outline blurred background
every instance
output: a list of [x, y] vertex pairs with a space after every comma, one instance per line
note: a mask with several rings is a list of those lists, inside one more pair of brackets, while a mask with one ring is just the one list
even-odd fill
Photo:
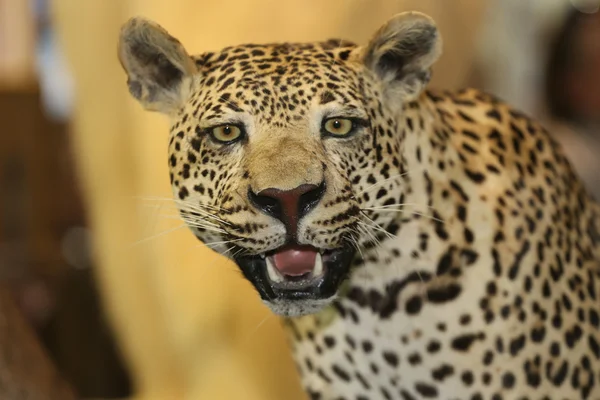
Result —
[[[32, 393], [55, 374], [81, 399], [304, 399], [279, 324], [232, 265], [202, 246], [180, 222], [170, 194], [166, 157], [168, 125], [161, 116], [143, 112], [129, 94], [115, 53], [119, 28], [130, 16], [141, 15], [154, 19], [182, 41], [191, 54], [243, 42], [300, 41], [340, 37], [362, 43], [393, 14], [411, 9], [426, 12], [437, 20], [444, 39], [444, 54], [434, 70], [433, 87], [452, 89], [473, 86], [494, 93], [543, 121], [562, 144], [594, 196], [600, 197], [600, 0], [200, 0], [0, 0], [0, 295], [0, 311], [9, 326], [22, 326], [20, 335], [6, 336], [0, 323], [0, 348], [23, 349], [23, 371], [0, 359], [0, 368], [15, 371], [10, 379]], [[30, 399], [67, 399], [71, 395], [51, 385]], [[27, 366], [39, 366], [40, 374], [28, 373]]]

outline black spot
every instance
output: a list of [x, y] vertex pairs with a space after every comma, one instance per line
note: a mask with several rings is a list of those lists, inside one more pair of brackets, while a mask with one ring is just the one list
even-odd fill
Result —
[[437, 276], [439, 276], [443, 275], [449, 271], [452, 266], [452, 261], [453, 257], [454, 249], [451, 247], [447, 252], [443, 254], [438, 263], [436, 272]]
[[438, 395], [438, 391], [436, 387], [425, 383], [419, 382], [415, 384], [415, 390], [425, 398], [436, 398]]
[[420, 296], [416, 295], [409, 299], [406, 304], [405, 309], [408, 315], [414, 315], [419, 313], [422, 307], [422, 300]]
[[488, 366], [492, 364], [494, 358], [494, 354], [493, 352], [488, 350], [484, 355], [483, 361], [484, 365]]
[[451, 283], [445, 286], [432, 288], [428, 289], [426, 297], [428, 301], [436, 304], [443, 303], [455, 300], [460, 294], [462, 290], [461, 286], [456, 283]]
[[521, 335], [510, 341], [509, 349], [510, 347], [510, 353], [514, 356], [515, 356], [523, 349], [525, 345], [526, 339], [525, 335]]
[[471, 386], [472, 385], [474, 381], [474, 377], [471, 371], [466, 371], [461, 374], [461, 379], [463, 383], [467, 386]]
[[597, 341], [591, 333], [588, 338], [588, 340], [589, 346], [596, 358], [596, 359], [600, 360], [600, 346]]
[[234, 83], [235, 79], [232, 77], [231, 77], [226, 80], [225, 80], [219, 89], [219, 91], [222, 91], [228, 87], [233, 83]]
[[460, 325], [464, 326], [468, 325], [471, 321], [471, 316], [467, 314], [463, 315], [462, 315], [459, 320]]
[[454, 350], [464, 352], [468, 351], [471, 346], [474, 342], [474, 341], [478, 339], [478, 336], [474, 334], [465, 334], [452, 339], [451, 346]]
[[325, 91], [321, 94], [319, 104], [326, 104], [330, 102], [335, 101], [335, 96], [329, 91]]
[[465, 113], [459, 110], [458, 109], [457, 113], [459, 116], [460, 117], [464, 120], [471, 123], [475, 122], [474, 119]]
[[513, 263], [509, 270], [509, 277], [512, 281], [516, 278], [523, 259], [530, 249], [530, 244], [529, 240], [525, 240], [520, 250], [516, 255]]
[[350, 381], [350, 377], [348, 373], [336, 364], [335, 364], [332, 366], [332, 370], [336, 376], [343, 380], [343, 381], [348, 382]]
[[457, 208], [457, 215], [460, 221], [464, 222], [466, 221], [467, 213], [466, 207], [463, 205], [458, 205]]
[[[567, 376], [569, 364], [565, 361], [564, 360], [561, 366], [553, 377], [548, 376], [552, 381], [554, 385], [558, 387], [561, 386]], [[550, 369], [547, 370], [548, 375], [551, 373]]]
[[534, 342], [538, 343], [543, 341], [545, 337], [546, 331], [545, 327], [544, 326], [540, 326], [532, 329], [531, 334], [531, 340]]
[[434, 340], [430, 341], [427, 346], [427, 351], [432, 354], [436, 353], [441, 349], [441, 345], [438, 341]]
[[329, 348], [333, 348], [335, 346], [336, 342], [334, 337], [330, 336], [326, 336], [324, 337], [324, 341], [325, 345]]
[[344, 61], [348, 59], [351, 52], [351, 50], [347, 50], [339, 52], [339, 58]]
[[181, 200], [184, 200], [189, 194], [188, 189], [184, 186], [182, 186], [180, 190], [178, 195]]
[[474, 251], [470, 249], [464, 249], [462, 250], [461, 251], [461, 256], [462, 256], [464, 260], [464, 264], [467, 266], [473, 265], [477, 260], [478, 258], [478, 254]]
[[404, 389], [403, 388], [400, 392], [401, 395], [403, 400], [416, 400], [416, 398], [409, 393], [409, 392]]
[[474, 182], [478, 184], [482, 183], [485, 179], [485, 175], [479, 172], [473, 171], [467, 169], [463, 169], [468, 178], [472, 180]]
[[413, 366], [419, 365], [422, 361], [422, 360], [421, 356], [417, 353], [411, 353], [413, 354], [409, 355], [408, 360], [409, 364]]
[[397, 367], [399, 362], [398, 358], [396, 354], [392, 352], [387, 351], [383, 353], [383, 357], [386, 362], [391, 366], [393, 367]]
[[579, 325], [574, 325], [572, 329], [567, 331], [565, 334], [565, 340], [567, 344], [568, 347], [572, 349], [575, 345], [581, 338], [583, 334], [583, 332]]
[[451, 365], [447, 364], [444, 364], [439, 367], [432, 370], [432, 378], [437, 381], [443, 381], [447, 378], [453, 375], [454, 371], [454, 369]]
[[497, 109], [490, 109], [486, 114], [487, 117], [497, 120], [498, 122], [502, 122], [502, 120], [501, 115]]
[[513, 388], [515, 383], [515, 377], [511, 372], [507, 372], [503, 375], [502, 380], [502, 384], [504, 388], [509, 389]]
[[469, 198], [460, 185], [455, 181], [451, 180], [450, 183], [451, 188], [460, 196], [463, 201], [468, 202]]
[[354, 339], [351, 336], [347, 335], [346, 334], [345, 339], [351, 349], [356, 349], [356, 343]]

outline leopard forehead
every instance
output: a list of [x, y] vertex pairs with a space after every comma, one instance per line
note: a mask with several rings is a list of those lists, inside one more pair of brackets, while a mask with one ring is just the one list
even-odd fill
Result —
[[284, 43], [260, 45], [251, 44], [229, 47], [217, 52], [206, 53], [193, 58], [199, 71], [196, 88], [191, 97], [191, 107], [185, 110], [184, 115], [191, 113], [192, 118], [210, 124], [229, 113], [246, 112], [263, 124], [279, 127], [292, 124], [306, 118], [310, 107], [314, 103], [322, 105], [333, 102], [338, 102], [348, 108], [357, 108], [364, 106], [368, 97], [365, 88], [369, 83], [369, 73], [355, 61], [357, 45], [341, 40], [332, 39], [326, 42], [308, 43]]

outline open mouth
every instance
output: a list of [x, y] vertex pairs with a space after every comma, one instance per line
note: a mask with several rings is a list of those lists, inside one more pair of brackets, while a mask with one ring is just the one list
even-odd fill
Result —
[[329, 250], [320, 249], [307, 245], [289, 244], [268, 253], [254, 256], [246, 256], [236, 257], [235, 260], [247, 279], [255, 286], [263, 300], [310, 300], [325, 299], [335, 295], [340, 284], [348, 274], [354, 253], [353, 248], [345, 247]]

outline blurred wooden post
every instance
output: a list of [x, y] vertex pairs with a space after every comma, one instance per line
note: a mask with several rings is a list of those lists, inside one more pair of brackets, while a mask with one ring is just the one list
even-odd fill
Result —
[[24, 320], [14, 304], [8, 289], [0, 286], [0, 398], [8, 400], [17, 399], [42, 400], [68, 400], [75, 399], [73, 392], [58, 374], [33, 333], [30, 327]]

